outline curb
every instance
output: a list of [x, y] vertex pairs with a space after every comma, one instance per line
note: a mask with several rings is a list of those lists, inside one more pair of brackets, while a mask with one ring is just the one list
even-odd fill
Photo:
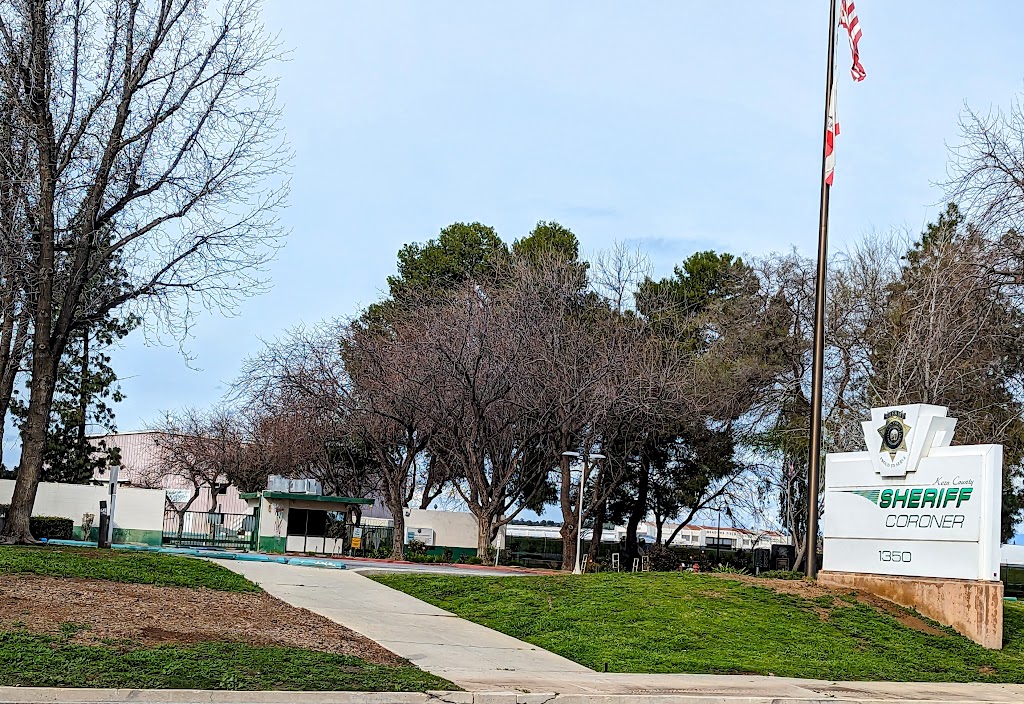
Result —
[[824, 694], [813, 696], [762, 696], [695, 693], [639, 693], [625, 694], [578, 693], [566, 694], [546, 693], [429, 691], [424, 693], [374, 692], [327, 692], [164, 690], [0, 687], [0, 704], [112, 704], [124, 702], [135, 704], [625, 704], [634, 702], [638, 704], [826, 704], [945, 704], [957, 704], [969, 702], [1001, 704], [1019, 701], [1010, 691], [991, 691], [995, 698], [989, 698], [989, 692], [974, 691], [961, 697], [923, 698], [870, 695], [865, 698]]

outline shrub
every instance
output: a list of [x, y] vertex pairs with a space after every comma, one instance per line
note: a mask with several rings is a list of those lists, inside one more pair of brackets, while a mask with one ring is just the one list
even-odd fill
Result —
[[800, 580], [805, 578], [804, 572], [788, 570], [767, 570], [759, 573], [758, 576], [762, 578], [793, 580]]
[[405, 546], [405, 551], [407, 556], [416, 554], [417, 555], [425, 555], [427, 550], [426, 544], [420, 541], [412, 540]]
[[677, 571], [681, 563], [680, 557], [673, 551], [663, 545], [657, 544], [650, 546], [646, 551], [649, 556], [651, 570], [659, 572]]
[[416, 552], [407, 552], [405, 556], [406, 560], [412, 562], [426, 564], [443, 564], [451, 562], [451, 556], [449, 551], [446, 551], [441, 554], [431, 554]]
[[73, 538], [73, 534], [74, 524], [72, 520], [67, 518], [54, 516], [35, 516], [30, 519], [30, 528], [32, 535], [38, 539], [57, 539], [68, 540]]
[[[38, 539], [52, 539], [69, 540], [74, 537], [74, 522], [70, 519], [57, 516], [31, 516], [30, 521], [30, 530], [33, 536]], [[0, 505], [0, 518], [5, 518], [10, 505]]]
[[731, 574], [748, 575], [749, 571], [743, 567], [737, 567], [731, 564], [722, 564], [712, 569], [714, 573]]

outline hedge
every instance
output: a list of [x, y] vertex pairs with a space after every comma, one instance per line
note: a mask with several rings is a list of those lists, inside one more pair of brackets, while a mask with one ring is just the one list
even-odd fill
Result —
[[[62, 539], [67, 540], [74, 538], [74, 523], [72, 519], [56, 516], [31, 516], [30, 521], [30, 531], [35, 539]], [[9, 505], [0, 505], [0, 517], [6, 517]]]
[[59, 539], [68, 540], [74, 537], [73, 533], [74, 525], [72, 519], [55, 516], [35, 516], [30, 518], [30, 530], [33, 536], [38, 539]]

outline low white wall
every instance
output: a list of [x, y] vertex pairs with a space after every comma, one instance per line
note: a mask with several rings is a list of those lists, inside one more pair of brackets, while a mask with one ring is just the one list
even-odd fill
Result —
[[[456, 548], [477, 548], [478, 524], [477, 519], [470, 512], [458, 512], [412, 509], [406, 509], [405, 526], [407, 531], [413, 528], [422, 528], [433, 529], [435, 534], [434, 545]], [[498, 546], [503, 548], [505, 544], [505, 531], [502, 527], [496, 542]]]
[[[159, 545], [162, 532], [164, 509], [164, 490], [119, 487], [114, 518], [115, 541], [139, 542]], [[45, 483], [39, 485], [33, 511], [33, 516], [56, 516], [72, 519], [76, 532], [80, 531], [84, 514], [90, 513], [94, 515], [93, 526], [94, 532], [99, 522], [99, 502], [108, 498], [107, 485], [88, 485]], [[0, 480], [0, 504], [10, 504], [15, 484], [15, 480]]]
[[1001, 545], [1001, 564], [1019, 566], [1024, 566], [1024, 545], [1008, 544]]

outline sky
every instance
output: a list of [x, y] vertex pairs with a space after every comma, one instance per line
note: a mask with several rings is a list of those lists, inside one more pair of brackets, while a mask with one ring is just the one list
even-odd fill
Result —
[[[294, 152], [290, 202], [281, 215], [290, 237], [268, 271], [273, 289], [243, 303], [230, 318], [211, 313], [201, 318], [184, 344], [189, 360], [171, 340], [158, 345], [137, 330], [112, 355], [126, 398], [115, 407], [120, 431], [142, 429], [177, 407], [214, 405], [222, 396], [248, 355], [293, 326], [353, 314], [380, 297], [403, 243], [427, 240], [454, 221], [492, 224], [507, 242], [527, 234], [538, 220], [555, 220], [575, 231], [586, 254], [593, 254], [621, 240], [646, 250], [660, 276], [695, 250], [710, 249], [753, 255], [795, 249], [812, 256], [816, 245], [828, 4], [825, 0], [764, 3], [540, 1], [510, 3], [316, 0], [266, 0], [264, 21], [291, 53], [278, 67], [284, 132]], [[959, 117], [967, 104], [981, 111], [1008, 105], [1024, 86], [1021, 52], [1024, 3], [858, 0], [866, 81], [852, 84], [846, 40], [839, 44], [839, 136], [831, 215], [832, 246], [837, 249], [865, 234], [904, 227], [917, 232], [940, 208], [948, 145], [956, 143]]]

